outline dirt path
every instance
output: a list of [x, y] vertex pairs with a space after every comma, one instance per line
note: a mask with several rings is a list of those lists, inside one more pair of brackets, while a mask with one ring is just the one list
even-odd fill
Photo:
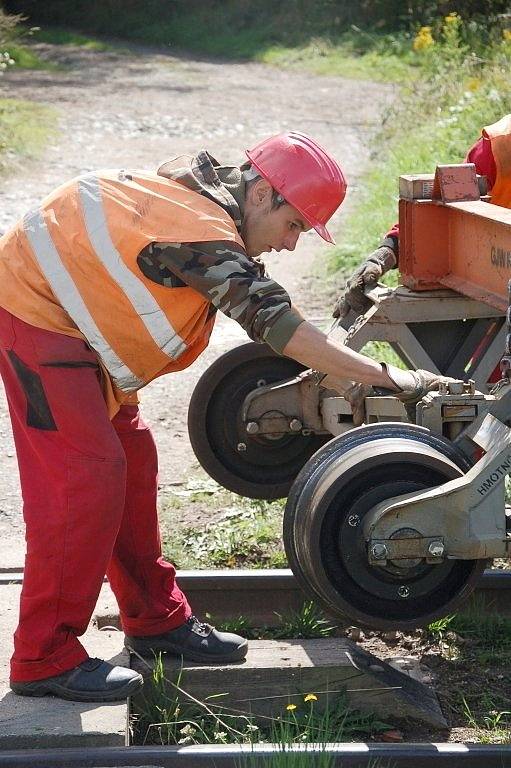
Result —
[[[357, 180], [368, 159], [368, 142], [392, 96], [392, 90], [370, 82], [359, 82], [286, 71], [251, 63], [223, 63], [175, 57], [145, 48], [127, 51], [90, 52], [67, 46], [38, 45], [40, 54], [66, 67], [59, 71], [11, 71], [0, 81], [0, 95], [52, 104], [58, 115], [58, 131], [40, 160], [21, 164], [0, 188], [0, 231], [4, 231], [55, 186], [79, 173], [101, 167], [135, 167], [152, 169], [164, 158], [205, 148], [221, 161], [237, 163], [243, 157], [243, 149], [271, 133], [293, 128], [312, 134], [338, 158], [346, 172], [352, 194], [356, 192]], [[159, 379], [142, 392], [142, 410], [153, 428], [159, 451], [161, 486], [186, 477], [195, 462], [187, 437], [186, 418], [188, 399], [199, 376], [220, 353], [248, 339], [236, 323], [220, 318], [207, 351], [188, 371]], [[23, 530], [16, 460], [3, 390], [0, 392], [0, 569], [23, 565]], [[272, 275], [286, 286], [295, 302], [304, 308], [308, 317], [326, 314], [321, 301], [322, 290], [310, 280], [311, 267], [327, 251], [317, 235], [308, 233], [293, 254], [279, 254], [268, 261]], [[333, 226], [340, 229], [340, 219]]]

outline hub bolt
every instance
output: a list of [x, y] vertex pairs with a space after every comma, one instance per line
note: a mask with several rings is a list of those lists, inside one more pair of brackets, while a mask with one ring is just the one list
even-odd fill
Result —
[[355, 527], [359, 525], [360, 521], [360, 519], [358, 515], [350, 515], [348, 519], [348, 523], [351, 527]]
[[381, 543], [377, 543], [372, 546], [371, 551], [372, 558], [376, 560], [381, 560], [386, 558], [387, 554], [387, 547]]
[[259, 430], [259, 424], [256, 422], [252, 421], [247, 423], [246, 428], [246, 432], [249, 434], [255, 434], [260, 431]]
[[297, 432], [301, 431], [302, 427], [303, 426], [301, 421], [295, 418], [289, 422], [289, 427], [293, 432]]
[[409, 597], [410, 595], [410, 589], [406, 586], [402, 585], [397, 589], [398, 596], [404, 599]]
[[241, 442], [237, 444], [237, 450], [238, 452], [242, 452], [246, 451], [247, 447], [245, 443], [243, 442]]
[[431, 541], [428, 547], [428, 553], [433, 557], [442, 557], [444, 553], [444, 545], [442, 541]]

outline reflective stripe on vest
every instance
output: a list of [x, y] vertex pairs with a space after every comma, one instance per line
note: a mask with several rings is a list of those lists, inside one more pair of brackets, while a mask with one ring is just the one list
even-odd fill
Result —
[[3, 237], [0, 258], [0, 303], [15, 315], [36, 326], [81, 337], [95, 350], [116, 387], [124, 392], [137, 390], [159, 375], [187, 367], [207, 345], [213, 322], [208, 310], [211, 299], [188, 286], [168, 287], [152, 281], [140, 271], [137, 260], [143, 249], [153, 242], [170, 243], [212, 241], [242, 242], [231, 219], [218, 205], [175, 181], [161, 179], [154, 174], [140, 172], [126, 173], [107, 169], [72, 180], [56, 190]]
[[101, 357], [105, 366], [120, 388], [128, 391], [140, 388], [144, 384], [118, 357], [105, 340], [84, 302], [71, 277], [65, 267], [47, 229], [43, 216], [39, 210], [35, 210], [26, 215], [23, 220], [23, 227], [39, 266], [45, 275], [54, 293], [76, 324], [80, 328], [90, 344]]
[[109, 273], [126, 295], [158, 347], [166, 354], [176, 360], [186, 349], [186, 345], [176, 332], [152, 295], [145, 286], [127, 267], [111, 240], [101, 198], [101, 192], [98, 178], [92, 174], [78, 179], [78, 191], [84, 215], [85, 225], [90, 242], [97, 256]]

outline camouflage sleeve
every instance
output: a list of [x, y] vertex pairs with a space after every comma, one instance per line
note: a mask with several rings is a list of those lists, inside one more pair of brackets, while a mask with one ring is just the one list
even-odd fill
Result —
[[152, 243], [141, 252], [138, 258], [139, 269], [151, 280], [170, 287], [189, 286], [207, 298], [214, 307], [239, 323], [254, 341], [268, 343], [276, 352], [281, 353], [304, 318], [291, 305], [291, 300], [284, 288], [266, 275], [263, 263], [249, 258], [242, 247], [233, 242], [214, 241], [190, 243]]

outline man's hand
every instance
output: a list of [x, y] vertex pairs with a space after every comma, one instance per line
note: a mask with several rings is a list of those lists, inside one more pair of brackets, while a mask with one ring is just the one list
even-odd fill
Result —
[[334, 306], [333, 317], [344, 318], [351, 310], [359, 315], [364, 313], [372, 304], [364, 292], [368, 288], [375, 287], [380, 277], [390, 269], [396, 266], [397, 260], [393, 249], [388, 246], [382, 246], [376, 250], [361, 264], [347, 281], [345, 292], [337, 300]]
[[365, 410], [365, 398], [375, 394], [373, 387], [366, 384], [354, 383], [351, 387], [344, 392], [344, 398], [349, 402], [352, 411], [353, 423], [355, 427], [360, 426], [364, 424], [366, 415]]
[[[389, 392], [404, 404], [411, 422], [415, 420], [415, 406], [428, 392], [438, 390], [440, 383], [455, 381], [451, 378], [420, 369], [416, 371], [410, 370], [402, 370], [396, 367], [382, 363], [384, 368], [395, 391]], [[365, 397], [377, 395], [377, 391], [370, 385], [356, 383], [344, 393], [344, 397], [351, 405], [354, 426], [359, 426], [365, 422]]]
[[440, 374], [421, 369], [415, 371], [411, 370], [402, 370], [394, 366], [382, 363], [390, 380], [394, 384], [397, 389], [394, 395], [406, 405], [414, 405], [429, 392], [438, 390], [441, 382], [449, 383], [455, 380], [451, 377], [444, 376]]

